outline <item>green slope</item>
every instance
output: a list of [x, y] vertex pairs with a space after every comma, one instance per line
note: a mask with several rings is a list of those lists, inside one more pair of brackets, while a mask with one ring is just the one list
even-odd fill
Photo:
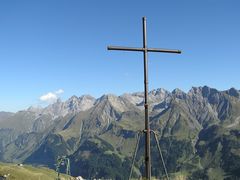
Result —
[[[28, 165], [19, 166], [15, 164], [12, 164], [0, 163], [0, 176], [8, 175], [8, 180], [51, 180], [56, 179], [56, 172], [47, 168], [41, 167], [35, 167]], [[65, 180], [74, 179], [71, 177], [66, 175], [62, 175], [61, 173], [61, 180]]]

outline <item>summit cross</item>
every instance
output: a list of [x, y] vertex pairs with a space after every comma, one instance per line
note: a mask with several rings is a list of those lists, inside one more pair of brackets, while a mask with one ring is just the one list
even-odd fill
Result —
[[147, 45], [147, 41], [146, 22], [146, 17], [144, 17], [142, 18], [143, 30], [143, 46], [142, 48], [130, 47], [112, 46], [108, 46], [107, 49], [109, 50], [113, 50], [132, 51], [136, 51], [143, 52], [144, 66], [144, 97], [145, 117], [145, 127], [144, 131], [145, 135], [145, 175], [148, 180], [152, 179], [151, 178], [151, 161], [150, 142], [150, 133], [151, 131], [149, 123], [149, 114], [148, 105], [149, 107], [148, 100], [148, 52], [155, 52], [170, 53], [174, 53], [181, 54], [181, 51], [179, 50], [168, 49], [152, 48], [148, 48]]

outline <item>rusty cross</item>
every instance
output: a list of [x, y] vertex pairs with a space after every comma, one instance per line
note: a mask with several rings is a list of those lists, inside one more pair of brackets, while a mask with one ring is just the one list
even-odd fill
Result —
[[108, 46], [107, 49], [109, 50], [113, 50], [132, 51], [136, 51], [143, 52], [144, 66], [144, 97], [145, 117], [145, 127], [144, 131], [145, 135], [145, 175], [148, 180], [152, 179], [151, 178], [151, 162], [150, 143], [150, 131], [151, 131], [149, 123], [148, 95], [148, 52], [152, 52], [171, 53], [175, 53], [179, 54], [182, 52], [179, 50], [166, 49], [154, 48], [148, 48], [147, 45], [147, 41], [146, 22], [146, 17], [144, 17], [142, 18], [143, 30], [143, 47], [138, 48], [134, 47], [130, 47], [112, 46]]

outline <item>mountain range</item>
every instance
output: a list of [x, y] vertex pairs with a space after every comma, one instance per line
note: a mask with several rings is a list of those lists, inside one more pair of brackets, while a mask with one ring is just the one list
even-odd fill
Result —
[[[36, 107], [30, 107], [25, 110], [14, 113], [0, 112], [0, 162], [25, 163], [35, 165], [42, 165], [55, 169], [57, 156], [67, 156], [71, 162], [71, 171], [74, 176], [80, 175], [86, 178], [98, 178], [127, 179], [130, 171], [132, 158], [138, 132], [144, 130], [144, 92], [128, 93], [118, 96], [111, 94], [104, 95], [97, 99], [89, 95], [79, 97], [73, 96], [64, 102], [60, 100], [44, 108]], [[160, 88], [149, 92], [150, 112], [150, 127], [156, 132], [165, 161], [167, 169], [172, 179], [180, 177], [184, 179], [240, 179], [240, 91], [233, 88], [223, 91], [205, 86], [203, 87], [194, 87], [186, 93], [177, 88], [171, 92]], [[144, 175], [144, 137], [141, 136], [140, 142], [132, 177], [137, 178]], [[151, 142], [152, 146], [152, 173], [157, 179], [164, 176], [164, 170], [158, 154], [157, 147], [152, 136]]]

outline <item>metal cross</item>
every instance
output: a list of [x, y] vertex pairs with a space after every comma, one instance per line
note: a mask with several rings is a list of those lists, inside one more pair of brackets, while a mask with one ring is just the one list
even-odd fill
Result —
[[146, 17], [144, 17], [142, 18], [143, 28], [143, 47], [141, 48], [130, 47], [110, 46], [107, 47], [108, 50], [114, 50], [133, 51], [138, 51], [143, 52], [144, 58], [144, 97], [145, 117], [145, 131], [144, 129], [145, 137], [145, 174], [147, 179], [150, 180], [151, 178], [151, 162], [150, 143], [150, 131], [149, 120], [148, 101], [148, 56], [147, 58], [148, 52], [154, 52], [171, 53], [175, 53], [179, 54], [182, 52], [179, 50], [166, 49], [152, 48], [148, 48], [147, 46], [147, 42], [146, 23]]

